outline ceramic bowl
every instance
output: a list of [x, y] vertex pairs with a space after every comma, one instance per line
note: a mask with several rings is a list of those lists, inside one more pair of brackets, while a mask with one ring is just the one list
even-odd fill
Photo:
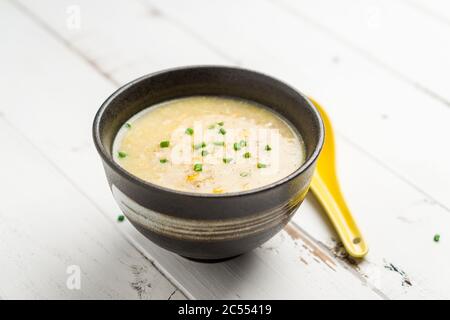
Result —
[[[95, 117], [93, 125], [93, 136], [96, 147], [101, 157], [108, 181], [114, 197], [127, 219], [144, 235], [153, 242], [166, 249], [188, 258], [205, 261], [215, 261], [236, 256], [254, 249], [272, 237], [286, 225], [301, 204], [306, 195], [324, 139], [323, 123], [317, 110], [305, 96], [290, 86], [269, 76], [256, 72], [238, 68], [219, 66], [193, 66], [167, 70], [150, 74], [139, 78], [121, 87], [104, 102]], [[121, 168], [113, 159], [112, 150], [113, 141], [119, 129], [130, 117], [145, 108], [167, 100], [194, 95], [214, 95], [238, 97], [254, 101], [271, 108], [283, 116], [297, 129], [304, 139], [306, 150], [306, 162], [293, 173], [274, 183], [259, 188], [241, 192], [221, 194], [200, 194], [173, 190], [144, 181]]]

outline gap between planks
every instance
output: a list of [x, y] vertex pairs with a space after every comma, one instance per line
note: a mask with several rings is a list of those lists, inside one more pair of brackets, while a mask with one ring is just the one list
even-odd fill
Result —
[[[330, 38], [335, 40], [367, 61], [372, 64], [379, 67], [395, 78], [409, 85], [436, 101], [441, 105], [448, 107], [450, 106], [450, 100], [441, 95], [434, 90], [429, 88], [425, 85], [420, 84], [420, 80], [416, 81], [411, 77], [393, 67], [388, 63], [384, 62], [382, 57], [378, 58], [376, 54], [372, 54], [371, 52], [352, 42], [350, 38], [340, 34], [329, 26], [322, 23], [315, 17], [302, 12], [294, 3], [290, 3], [286, 0], [280, 1], [269, 0], [267, 1], [278, 7], [295, 18], [299, 18], [304, 22]], [[444, 210], [450, 213], [450, 207], [438, 194], [432, 195], [432, 192], [427, 192], [413, 181], [407, 177], [407, 174], [401, 173], [398, 170], [394, 169], [385, 162], [375, 155], [361, 146], [361, 143], [357, 143], [352, 139], [338, 131], [339, 135], [346, 141], [391, 173], [432, 201], [438, 205]], [[418, 0], [397, 0], [405, 5], [405, 7], [409, 6], [420, 12], [423, 12], [413, 4]]]
[[371, 63], [383, 69], [393, 76], [406, 83], [412, 86], [416, 89], [429, 96], [447, 107], [450, 107], [450, 103], [447, 99], [431, 89], [412, 79], [405, 74], [397, 70], [367, 50], [354, 44], [331, 29], [309, 17], [303, 14], [296, 8], [282, 1], [268, 0], [269, 1], [283, 10], [287, 13], [296, 17], [302, 20], [318, 30], [340, 42], [342, 44]]
[[[352, 273], [357, 278], [364, 283], [376, 294], [383, 300], [391, 300], [388, 296], [365, 279], [365, 277], [357, 270], [359, 262], [363, 260], [350, 257], [345, 251], [345, 255], [339, 256], [337, 252], [332, 253], [332, 249], [321, 242], [316, 240], [305, 230], [298, 225], [295, 221], [291, 221], [283, 230], [294, 240], [300, 240], [305, 244], [309, 251], [321, 261], [333, 270], [335, 271], [336, 263], [340, 264], [345, 269]], [[331, 258], [330, 254], [332, 254], [335, 259]], [[301, 259], [302, 262], [307, 264], [307, 262]]]
[[382, 168], [389, 172], [394, 176], [427, 198], [435, 203], [441, 208], [450, 214], [450, 208], [445, 205], [421, 188], [402, 175], [391, 168], [378, 158], [344, 135], [338, 132], [339, 136], [352, 146], [355, 149]]
[[55, 30], [53, 29], [41, 19], [25, 6], [18, 1], [14, 0], [9, 0], [12, 5], [13, 5], [20, 11], [31, 19], [35, 23], [60, 42], [80, 58], [86, 62], [97, 72], [117, 87], [119, 87], [120, 83], [114, 79], [111, 75], [100, 68], [95, 61], [91, 59], [80, 50], [79, 50], [63, 37]]
[[450, 26], [450, 18], [446, 17], [446, 16], [439, 13], [432, 9], [427, 7], [418, 1], [416, 0], [399, 0], [401, 1], [408, 6], [409, 6], [417, 10], [422, 13], [427, 15], [437, 20], [438, 20], [447, 25]]

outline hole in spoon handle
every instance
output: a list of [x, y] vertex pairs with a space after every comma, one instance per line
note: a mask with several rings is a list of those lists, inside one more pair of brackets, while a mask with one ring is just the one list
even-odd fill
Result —
[[338, 187], [334, 186], [333, 192], [330, 191], [320, 176], [316, 173], [313, 178], [311, 185], [311, 188], [327, 214], [339, 236], [348, 254], [356, 258], [362, 258], [367, 254], [368, 248], [356, 223]]

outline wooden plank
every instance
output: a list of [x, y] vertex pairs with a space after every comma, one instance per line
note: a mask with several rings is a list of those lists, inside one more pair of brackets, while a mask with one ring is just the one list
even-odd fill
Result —
[[[94, 64], [78, 59], [85, 53], [71, 47], [71, 43], [59, 42], [45, 32], [29, 19], [25, 19], [8, 7], [9, 26], [12, 31], [5, 40], [9, 45], [2, 52], [2, 61], [9, 61], [13, 56], [17, 64], [11, 67], [8, 63], [2, 67], [5, 75], [0, 81], [21, 81], [22, 88], [27, 88], [27, 95], [21, 95], [16, 91], [7, 92], [0, 111], [49, 158], [110, 220], [115, 220], [118, 210], [108, 191], [98, 157], [90, 141], [90, 126], [93, 115], [111, 84], [92, 68], [99, 68], [99, 63]], [[156, 247], [125, 222], [119, 225], [120, 230], [135, 246], [157, 261], [157, 266], [165, 270], [192, 298], [362, 298], [380, 298], [380, 294], [375, 292], [361, 279], [349, 272], [332, 257], [314, 244], [307, 236], [300, 234], [303, 238], [294, 239], [281, 233], [262, 248], [250, 254], [226, 263], [211, 265], [200, 264], [188, 261]], [[18, 43], [11, 40], [18, 36], [15, 32], [33, 34], [22, 41], [20, 45], [33, 48], [34, 57], [40, 64], [29, 63], [26, 55], [16, 55]], [[201, 60], [204, 48], [200, 47], [193, 56]], [[190, 47], [198, 47], [196, 40], [191, 39]], [[165, 37], [164, 29], [159, 29], [160, 37]], [[66, 132], [62, 136], [54, 132]], [[181, 31], [179, 37], [186, 37]], [[206, 56], [213, 54], [207, 51]], [[127, 13], [124, 6], [123, 14]]]
[[[0, 184], [0, 192], [5, 195], [2, 199], [0, 232], [1, 236], [0, 247], [1, 254], [0, 295], [3, 299], [164, 299], [171, 297], [183, 298], [182, 294], [138, 251], [122, 236], [118, 234], [117, 229], [100, 214], [96, 207], [81, 194], [25, 139], [0, 116], [0, 140], [3, 150], [7, 150], [8, 156], [1, 158], [0, 175], [5, 183]], [[73, 274], [72, 265], [80, 270], [80, 286], [77, 290], [67, 285], [68, 277]]]
[[[170, 20], [181, 19], [177, 24], [189, 29], [184, 36], [194, 34], [208, 41], [218, 51], [234, 49], [228, 53], [244, 64], [279, 76], [314, 94], [329, 110], [339, 129], [368, 147], [363, 149], [347, 138], [338, 140], [341, 178], [352, 207], [368, 235], [372, 249], [367, 260], [352, 268], [344, 264], [370, 285], [395, 298], [404, 297], [412, 298], [448, 296], [447, 282], [441, 280], [450, 257], [441, 253], [446, 252], [446, 244], [442, 243], [437, 247], [432, 241], [432, 237], [438, 226], [448, 223], [446, 209], [434, 204], [433, 200], [372, 154], [374, 148], [378, 156], [388, 154], [382, 147], [382, 143], [373, 137], [373, 131], [381, 126], [386, 132], [380, 131], [384, 143], [393, 137], [388, 134], [405, 126], [396, 113], [401, 111], [396, 103], [385, 107], [390, 120], [387, 124], [380, 108], [383, 104], [378, 101], [365, 101], [365, 108], [361, 108], [361, 97], [370, 96], [370, 88], [375, 86], [388, 91], [395, 101], [411, 96], [412, 113], [418, 118], [421, 103], [429, 103], [433, 111], [446, 109], [437, 108], [435, 101], [374, 66], [331, 40], [306, 24], [302, 24], [269, 4], [259, 3], [259, 13], [251, 17], [253, 22], [243, 30], [239, 26], [248, 20], [253, 3], [243, 3], [248, 6], [239, 10], [230, 3], [222, 6], [214, 2], [201, 2], [202, 8], [208, 13], [221, 12], [221, 16], [233, 16], [233, 23], [216, 15], [198, 17], [197, 7], [184, 7], [183, 3], [164, 2], [157, 5], [160, 19], [168, 15]], [[314, 201], [307, 201], [295, 219], [325, 245], [332, 252], [339, 249], [331, 239], [333, 234], [324, 223]], [[283, 40], [276, 37], [280, 30], [293, 30], [302, 37], [310, 40], [311, 48], [293, 44], [293, 51], [283, 51], [284, 56], [273, 62], [279, 48], [289, 47]], [[232, 296], [230, 288], [219, 291], [222, 282], [216, 283], [211, 292], [206, 293], [196, 286], [190, 287], [195, 296], [202, 297], [220, 292], [220, 296]], [[177, 264], [171, 265], [173, 261], [163, 257], [157, 257], [178, 278], [189, 274]], [[426, 226], [421, 224], [422, 218], [416, 219], [425, 212], [429, 213], [434, 222]], [[269, 17], [287, 24], [276, 24], [275, 32], [270, 32], [274, 26], [263, 27]], [[362, 90], [354, 97], [346, 95], [346, 87], [352, 85]], [[184, 49], [200, 52], [207, 49], [200, 48], [196, 37], [191, 37], [196, 41]], [[399, 157], [404, 166], [405, 157], [391, 146], [393, 161]], [[136, 240], [151, 251], [151, 244], [133, 234]], [[44, 7], [40, 6], [32, 9], [47, 20]], [[433, 261], [432, 270], [424, 270], [423, 260]], [[445, 122], [445, 114], [429, 113]], [[420, 255], [413, 254], [414, 248], [424, 248]], [[92, 49], [79, 45], [78, 49], [88, 53]], [[399, 227], [403, 232], [399, 240], [397, 229], [385, 226]], [[441, 252], [440, 262], [436, 264], [436, 252]], [[64, 30], [58, 30], [65, 39], [69, 37]], [[413, 221], [414, 227], [409, 227], [405, 221]], [[417, 237], [417, 229], [421, 230], [421, 237]], [[336, 52], [341, 59], [336, 63]], [[371, 86], [364, 82], [369, 77]], [[128, 15], [127, 10], [122, 10], [123, 15]], [[121, 40], [113, 39], [111, 45]], [[324, 80], [323, 74], [331, 75]], [[404, 275], [399, 269], [408, 271]], [[362, 124], [354, 123], [357, 118]], [[179, 9], [184, 13], [178, 16]], [[373, 201], [377, 199], [387, 199], [382, 201]], [[379, 234], [386, 234], [382, 239]], [[411, 248], [411, 252], [403, 248]], [[186, 285], [192, 285], [188, 280]]]
[[387, 0], [366, 0], [360, 1], [356, 0], [332, 1], [323, 0], [317, 1], [303, 0], [299, 1], [291, 0], [284, 0], [283, 3], [287, 4], [286, 10], [304, 19], [308, 19], [328, 33], [374, 62], [440, 100], [450, 107], [450, 95], [447, 84], [450, 67], [448, 56], [450, 56], [449, 25], [430, 15], [426, 15], [415, 7], [408, 5], [402, 0], [391, 1]]
[[290, 233], [282, 232], [261, 247], [247, 254], [227, 262], [209, 265], [189, 261], [172, 254], [168, 254], [145, 239], [128, 224], [127, 233], [158, 261], [159, 265], [168, 271], [174, 278], [178, 279], [190, 294], [197, 299], [356, 299], [378, 299], [386, 297], [363, 278], [348, 272], [346, 266], [335, 260], [333, 256], [325, 249], [315, 244], [313, 240], [303, 232], [292, 226], [287, 229]]
[[[371, 155], [360, 149], [358, 153], [354, 152], [351, 144], [340, 136], [337, 142], [338, 152], [338, 170], [341, 183], [354, 214], [368, 238], [370, 246], [370, 253], [366, 260], [359, 265], [359, 271], [370, 276], [373, 285], [392, 298], [409, 298], [416, 299], [449, 297], [448, 283], [442, 280], [445, 276], [450, 257], [448, 253], [450, 248], [446, 240], [438, 244], [432, 240], [436, 233], [445, 234], [445, 227], [450, 221], [450, 214], [435, 202], [407, 184], [394, 173], [386, 171], [386, 167], [373, 159]], [[326, 245], [334, 251], [340, 249], [333, 240], [327, 240]], [[404, 271], [403, 275], [390, 269], [391, 264]]]
[[[114, 75], [113, 79], [122, 83], [129, 81], [141, 75], [161, 69], [190, 64], [210, 64], [219, 63], [224, 60], [217, 54], [208, 49], [204, 49], [200, 52], [185, 50], [192, 42], [192, 36], [187, 36], [180, 31], [180, 27], [161, 17], [159, 12], [143, 5], [137, 1], [116, 0], [111, 5], [104, 1], [80, 1], [74, 2], [64, 0], [55, 4], [53, 0], [45, 0], [42, 4], [46, 14], [45, 22], [74, 48], [82, 49], [82, 54], [106, 75]], [[75, 27], [72, 22], [79, 12], [79, 27]], [[37, 3], [25, 2], [30, 9], [36, 9]]]

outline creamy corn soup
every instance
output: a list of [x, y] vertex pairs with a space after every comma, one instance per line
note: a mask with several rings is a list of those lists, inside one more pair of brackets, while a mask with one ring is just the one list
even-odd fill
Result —
[[303, 142], [299, 134], [282, 118], [267, 108], [254, 102], [228, 97], [206, 96], [195, 96], [168, 101], [144, 110], [129, 119], [118, 132], [113, 145], [114, 158], [117, 163], [132, 174], [146, 181], [165, 187], [177, 190], [202, 193], [213, 193], [217, 194], [247, 190], [260, 187], [280, 180], [299, 168], [305, 160], [305, 151]]

